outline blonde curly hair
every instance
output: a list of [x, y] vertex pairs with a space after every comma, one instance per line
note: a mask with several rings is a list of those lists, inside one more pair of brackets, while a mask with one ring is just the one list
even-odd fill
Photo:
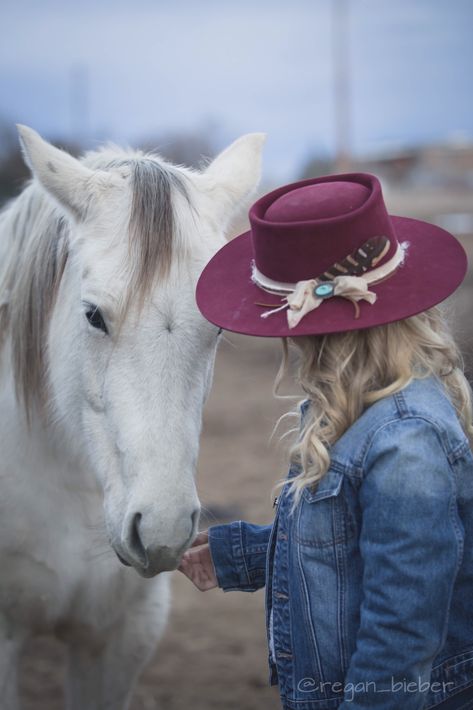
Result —
[[[302, 471], [292, 479], [289, 489], [294, 495], [294, 507], [299, 500], [305, 486], [315, 487], [330, 466], [330, 448], [355, 421], [369, 405], [402, 389], [413, 379], [434, 375], [442, 379], [465, 433], [473, 444], [472, 407], [471, 390], [464, 373], [462, 356], [450, 332], [440, 307], [436, 306], [413, 317], [373, 328], [316, 336], [300, 336], [283, 340], [283, 357], [275, 383], [275, 393], [289, 368], [289, 346], [293, 346], [298, 356], [296, 380], [306, 394], [311, 404], [304, 422], [304, 427], [290, 449], [291, 462], [299, 465]], [[276, 484], [275, 489], [283, 486], [286, 481], [282, 480]]]

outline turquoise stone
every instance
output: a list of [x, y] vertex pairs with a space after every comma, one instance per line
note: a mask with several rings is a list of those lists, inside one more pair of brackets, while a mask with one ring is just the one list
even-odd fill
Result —
[[313, 292], [316, 297], [321, 298], [328, 298], [332, 296], [334, 292], [334, 288], [335, 288], [334, 284], [330, 282], [326, 282], [318, 285], [315, 287]]

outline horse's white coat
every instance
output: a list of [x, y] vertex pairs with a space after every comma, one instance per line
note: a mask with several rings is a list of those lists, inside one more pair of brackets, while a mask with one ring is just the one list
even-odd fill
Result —
[[[116, 321], [117, 304], [126, 286], [122, 266], [127, 246], [131, 191], [126, 169], [94, 170], [94, 155], [81, 162], [47, 144], [32, 129], [22, 128], [23, 151], [35, 177], [29, 189], [41, 192], [44, 205], [52, 198], [71, 221], [70, 254], [48, 326], [48, 363], [51, 400], [49, 420], [33, 415], [30, 429], [15, 395], [8, 336], [0, 356], [0, 694], [2, 710], [17, 710], [16, 667], [21, 644], [34, 632], [56, 632], [68, 643], [69, 669], [66, 691], [68, 710], [121, 710], [127, 707], [134, 680], [154, 650], [166, 621], [170, 599], [168, 570], [148, 580], [159, 571], [173, 569], [197, 531], [199, 502], [194, 482], [202, 408], [209, 389], [218, 337], [217, 329], [203, 319], [195, 306], [194, 287], [204, 265], [222, 244], [229, 218], [243, 206], [258, 184], [263, 137], [259, 134], [244, 135], [201, 172], [172, 168], [185, 176], [193, 209], [177, 191], [172, 192], [177, 234], [186, 257], [173, 264], [169, 278], [153, 287], [138, 318], [132, 307], [119, 333]], [[0, 272], [14, 239], [14, 217], [22, 209], [21, 196], [0, 217]], [[109, 327], [109, 336], [91, 327], [84, 316], [84, 301], [99, 305]], [[140, 513], [139, 533], [148, 558], [144, 561], [134, 548], [131, 530], [135, 514]], [[124, 568], [113, 553], [112, 547], [133, 567]]]

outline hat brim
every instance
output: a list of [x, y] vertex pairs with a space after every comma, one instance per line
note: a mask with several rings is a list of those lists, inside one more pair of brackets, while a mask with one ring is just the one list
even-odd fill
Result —
[[[282, 303], [280, 297], [267, 293], [255, 285], [250, 278], [253, 255], [250, 230], [233, 239], [217, 252], [204, 269], [197, 284], [196, 297], [198, 307], [207, 320], [226, 330], [243, 334], [264, 337], [281, 337], [322, 334], [369, 328], [409, 317], [426, 310], [447, 298], [458, 286], [466, 275], [467, 261], [464, 249], [453, 235], [441, 228], [423, 221], [404, 217], [391, 216], [399, 243], [408, 242], [404, 263], [386, 280], [369, 288], [378, 295], [375, 304], [359, 301], [359, 318], [355, 317], [355, 305], [340, 296], [325, 300], [318, 308], [304, 316], [295, 328], [289, 329], [285, 309], [262, 319], [261, 314], [272, 307], [276, 308]], [[256, 304], [267, 304], [267, 308]]]

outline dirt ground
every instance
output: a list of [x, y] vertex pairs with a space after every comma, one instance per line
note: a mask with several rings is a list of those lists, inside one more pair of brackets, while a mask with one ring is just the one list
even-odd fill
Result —
[[[223, 593], [220, 589], [201, 593], [178, 571], [173, 576], [173, 608], [167, 630], [155, 658], [139, 682], [131, 710], [267, 710], [279, 707], [277, 689], [268, 687], [268, 678], [263, 591], [252, 593]], [[280, 348], [278, 340], [254, 339], [226, 334], [218, 353], [213, 389], [206, 408], [198, 474], [198, 487], [202, 504], [208, 511], [202, 521], [201, 529], [217, 523], [241, 518], [260, 523], [270, 522], [273, 514], [270, 492], [273, 485], [285, 472], [283, 450], [268, 442], [276, 419], [292, 404], [275, 400], [272, 395], [272, 383], [279, 364]], [[23, 662], [21, 690], [24, 710], [63, 710], [61, 685], [64, 671], [63, 649], [60, 644], [50, 639], [38, 639], [28, 649]]]
[[[224, 593], [220, 590], [201, 593], [178, 571], [173, 576], [174, 602], [167, 630], [153, 662], [139, 681], [131, 710], [270, 710], [279, 707], [277, 689], [268, 687], [267, 654], [264, 621], [264, 591], [253, 593]], [[201, 526], [241, 518], [260, 523], [270, 522], [273, 512], [270, 491], [277, 479], [285, 473], [284, 450], [268, 443], [276, 419], [292, 405], [272, 398], [272, 383], [278, 367], [280, 352], [279, 340], [253, 339], [227, 334], [218, 354], [213, 390], [206, 408], [198, 475], [198, 486], [202, 503], [209, 511]], [[35, 641], [25, 654], [21, 686], [24, 710], [63, 710], [61, 686], [64, 662], [62, 646], [48, 639]], [[450, 313], [467, 354], [473, 351], [471, 304], [473, 300], [473, 273], [471, 272], [450, 303]], [[473, 264], [473, 238], [463, 240]], [[467, 359], [473, 373], [473, 358]]]

